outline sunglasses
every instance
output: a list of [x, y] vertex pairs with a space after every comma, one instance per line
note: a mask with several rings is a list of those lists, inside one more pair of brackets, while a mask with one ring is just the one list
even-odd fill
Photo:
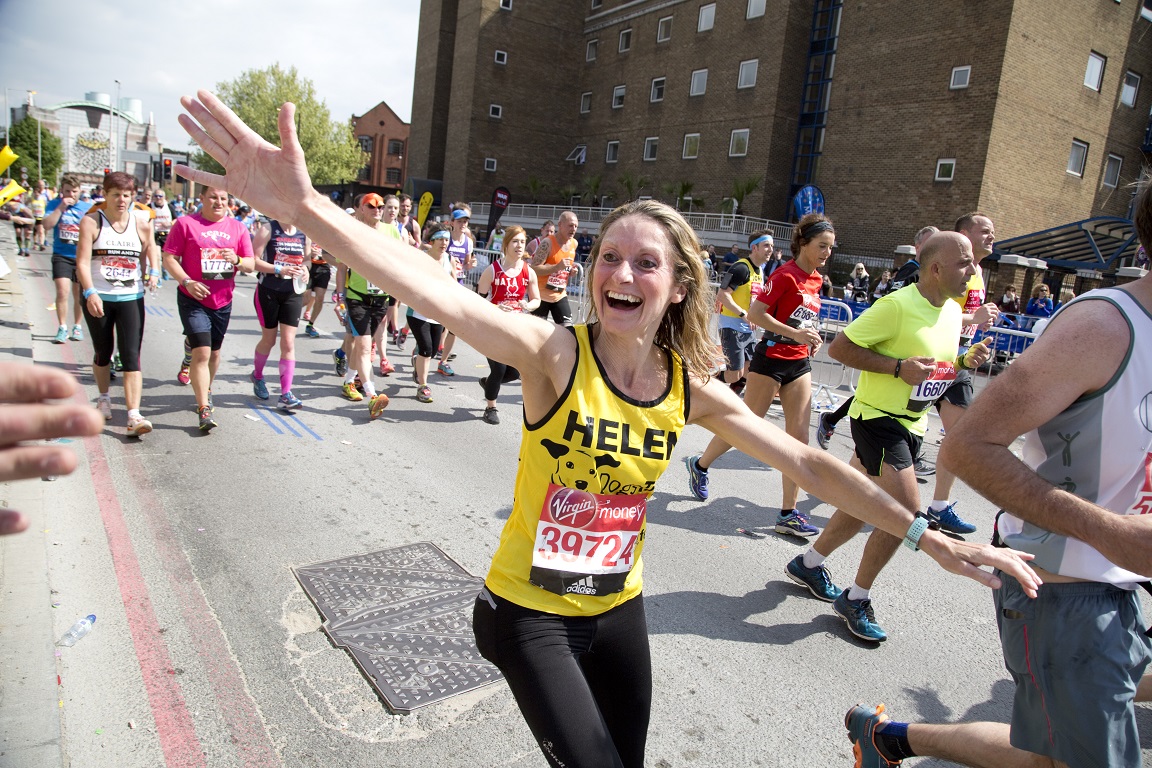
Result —
[[377, 205], [367, 204], [367, 207], [373, 210], [380, 210], [384, 208], [384, 206], [382, 205]]

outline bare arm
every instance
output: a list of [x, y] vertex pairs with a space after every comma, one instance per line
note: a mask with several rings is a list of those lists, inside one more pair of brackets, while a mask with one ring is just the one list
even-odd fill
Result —
[[143, 250], [141, 255], [142, 267], [145, 271], [143, 282], [146, 287], [153, 289], [159, 285], [160, 279], [157, 273], [155, 276], [152, 272], [160, 273], [160, 250], [155, 241], [154, 232], [154, 224], [152, 220], [144, 221], [135, 217], [137, 228], [143, 246]]
[[63, 213], [76, 202], [70, 199], [63, 199], [57, 208], [42, 219], [42, 223], [46, 230], [54, 228], [58, 223]]
[[718, 297], [720, 304], [734, 314], [740, 315], [746, 312], [736, 303], [732, 297], [732, 289], [728, 288], [723, 288], [718, 292]]
[[[851, 341], [845, 333], [839, 333], [829, 345], [828, 352], [829, 356], [848, 367], [875, 373], [893, 375], [896, 367], [896, 359], [878, 353], [869, 348], [860, 346]], [[932, 357], [921, 356], [902, 359], [899, 377], [906, 383], [914, 387], [926, 380], [935, 367], [935, 361]]]
[[82, 300], [92, 315], [99, 318], [104, 316], [101, 296], [94, 292], [84, 298], [83, 294], [94, 288], [91, 273], [92, 247], [100, 228], [99, 222], [90, 215], [86, 215], [80, 222], [76, 258], [76, 278], [82, 294]]
[[494, 265], [489, 265], [484, 271], [480, 277], [477, 284], [477, 293], [482, 296], [488, 296], [491, 289], [492, 282], [494, 278]]

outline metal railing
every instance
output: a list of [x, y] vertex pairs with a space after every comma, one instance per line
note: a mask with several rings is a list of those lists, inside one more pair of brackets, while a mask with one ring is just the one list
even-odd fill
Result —
[[[824, 342], [815, 355], [811, 358], [813, 395], [812, 400], [812, 410], [836, 409], [842, 398], [854, 394], [859, 375], [858, 370], [848, 368], [828, 355], [828, 345], [855, 317], [852, 307], [844, 302], [822, 299], [819, 320], [819, 331]], [[848, 395], [836, 394], [845, 385], [848, 390]]]

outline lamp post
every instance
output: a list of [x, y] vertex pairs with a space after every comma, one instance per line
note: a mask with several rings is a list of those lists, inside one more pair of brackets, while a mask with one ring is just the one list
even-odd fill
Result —
[[113, 172], [117, 170], [116, 165], [118, 145], [118, 137], [117, 130], [118, 124], [117, 115], [120, 96], [120, 82], [118, 79], [114, 81], [116, 85], [116, 97], [111, 109], [111, 124], [112, 128], [111, 143], [111, 160], [110, 167]]

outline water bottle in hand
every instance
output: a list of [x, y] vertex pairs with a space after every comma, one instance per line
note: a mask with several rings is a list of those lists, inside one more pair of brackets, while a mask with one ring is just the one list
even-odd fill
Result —
[[71, 647], [82, 638], [89, 633], [96, 619], [96, 615], [92, 614], [80, 620], [69, 629], [61, 638], [57, 644], [58, 646]]

